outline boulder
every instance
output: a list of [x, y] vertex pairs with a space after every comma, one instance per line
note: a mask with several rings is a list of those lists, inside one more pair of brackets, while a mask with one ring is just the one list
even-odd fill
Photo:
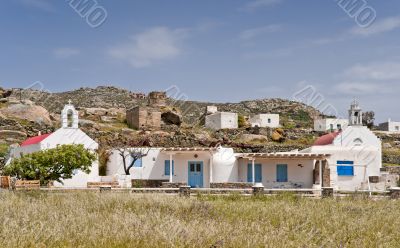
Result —
[[25, 140], [27, 138], [27, 134], [24, 132], [12, 130], [0, 130], [0, 138], [3, 139], [23, 140]]
[[13, 104], [8, 106], [8, 107], [0, 109], [0, 114], [1, 114], [9, 118], [16, 118], [18, 119], [31, 121], [36, 123], [41, 124], [51, 125], [51, 121], [49, 112], [44, 108], [40, 106], [35, 105], [18, 103], [19, 104]]
[[180, 126], [182, 123], [182, 116], [179, 114], [175, 112], [171, 111], [167, 111], [167, 112], [162, 113], [161, 117], [164, 123], [168, 125], [175, 125]]
[[274, 131], [271, 136], [271, 139], [276, 142], [283, 142], [285, 139], [282, 134], [281, 135], [278, 131]]
[[243, 134], [240, 136], [240, 140], [246, 143], [255, 142], [263, 143], [268, 141], [268, 137], [263, 135], [251, 134]]
[[392, 145], [389, 143], [384, 143], [383, 146], [383, 148], [388, 149], [392, 148]]

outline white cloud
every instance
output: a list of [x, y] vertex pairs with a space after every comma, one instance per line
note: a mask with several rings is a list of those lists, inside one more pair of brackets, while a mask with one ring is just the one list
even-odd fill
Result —
[[344, 82], [337, 84], [335, 87], [335, 91], [339, 93], [348, 95], [353, 96], [365, 95], [376, 94], [385, 94], [390, 92], [390, 89], [380, 83], [375, 83], [355, 82]]
[[367, 28], [356, 27], [350, 30], [350, 33], [354, 35], [367, 36], [375, 35], [378, 34], [391, 31], [395, 29], [400, 28], [400, 17], [389, 17], [377, 22], [373, 23], [372, 25]]
[[383, 62], [381, 63], [376, 63], [365, 65], [356, 65], [345, 71], [344, 75], [348, 78], [354, 79], [369, 80], [376, 80], [380, 81], [389, 80], [400, 80], [400, 63], [396, 62]]
[[271, 24], [273, 25], [270, 25], [259, 27], [248, 29], [241, 32], [239, 36], [240, 39], [246, 41], [251, 40], [259, 36], [269, 33], [277, 32], [277, 31], [281, 30], [281, 26], [276, 24]]
[[284, 1], [282, 0], [255, 0], [247, 3], [241, 10], [247, 11], [251, 11], [250, 12], [260, 8], [267, 7], [278, 4]]
[[155, 27], [133, 36], [128, 42], [112, 47], [108, 52], [111, 57], [127, 62], [132, 66], [136, 68], [141, 68], [150, 66], [156, 62], [174, 59], [179, 56], [182, 52], [180, 45], [182, 39], [186, 36], [187, 30], [181, 29], [170, 29], [166, 27]]
[[54, 12], [55, 10], [54, 6], [49, 2], [51, 1], [45, 0], [19, 0], [21, 1], [19, 2], [28, 7], [31, 7], [39, 9], [46, 12]]
[[66, 59], [80, 54], [80, 51], [77, 49], [73, 48], [69, 48], [63, 47], [65, 48], [58, 48], [53, 51], [53, 55], [57, 58], [62, 59]]

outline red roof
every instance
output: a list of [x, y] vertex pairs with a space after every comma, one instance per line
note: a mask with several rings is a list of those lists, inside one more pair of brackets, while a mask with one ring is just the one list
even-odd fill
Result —
[[40, 143], [42, 141], [47, 138], [47, 137], [51, 135], [51, 132], [50, 134], [46, 134], [38, 136], [32, 137], [28, 139], [23, 142], [22, 142], [21, 146], [27, 146]]
[[341, 132], [334, 132], [332, 133], [331, 133], [324, 135], [320, 137], [315, 141], [314, 146], [321, 146], [328, 145], [332, 144], [334, 140]]

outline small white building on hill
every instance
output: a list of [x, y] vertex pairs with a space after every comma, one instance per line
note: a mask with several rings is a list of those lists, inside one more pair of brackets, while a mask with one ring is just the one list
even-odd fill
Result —
[[327, 119], [318, 119], [314, 120], [314, 131], [320, 132], [335, 131], [344, 130], [348, 127], [349, 123], [349, 120], [347, 119], [325, 118]]
[[389, 119], [388, 121], [383, 123], [379, 124], [379, 130], [383, 131], [396, 133], [400, 132], [400, 122], [396, 122]]
[[208, 107], [207, 108], [207, 114], [205, 118], [205, 127], [210, 128], [215, 130], [226, 129], [234, 129], [238, 128], [238, 115], [237, 113], [227, 112], [219, 112], [215, 106], [210, 106]]
[[[18, 158], [22, 154], [27, 154], [43, 150], [55, 148], [57, 145], [78, 144], [82, 144], [85, 148], [95, 152], [98, 148], [98, 144], [86, 134], [78, 128], [79, 122], [78, 112], [75, 109], [73, 105], [70, 103], [63, 108], [61, 115], [62, 127], [54, 132], [49, 134], [45, 134], [30, 138], [23, 142], [19, 147], [13, 148], [10, 152], [10, 163], [12, 158]], [[91, 173], [89, 174], [79, 171], [72, 177], [74, 178], [64, 180], [62, 184], [55, 182], [55, 187], [87, 187], [87, 182], [95, 182], [99, 180], [98, 165], [97, 159], [93, 164], [91, 169]]]
[[276, 128], [280, 126], [279, 121], [280, 123], [280, 119], [279, 114], [259, 114], [254, 116], [249, 119], [249, 122], [252, 127], [265, 127]]

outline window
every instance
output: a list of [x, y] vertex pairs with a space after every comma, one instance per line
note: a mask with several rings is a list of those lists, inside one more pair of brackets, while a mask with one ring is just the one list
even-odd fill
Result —
[[337, 129], [340, 130], [342, 129], [342, 125], [341, 124], [337, 124]]
[[334, 130], [334, 125], [332, 124], [330, 124], [330, 130]]
[[[169, 176], [170, 174], [170, 160], [165, 160], [164, 175]], [[172, 161], [172, 175], [174, 175], [174, 161]]]
[[354, 162], [352, 161], [337, 161], [337, 172], [338, 176], [354, 176]]
[[68, 109], [67, 116], [67, 127], [72, 127], [73, 125], [73, 117], [74, 119], [73, 115], [73, 111], [70, 109], [69, 111]]
[[271, 123], [271, 119], [269, 117], [268, 122], [269, 123]]
[[395, 126], [395, 130], [398, 131], [400, 130], [400, 127], [399, 126]]
[[136, 168], [142, 167], [142, 158], [138, 158], [135, 162], [133, 167], [138, 167]]
[[277, 182], [288, 182], [288, 175], [287, 164], [278, 164], [277, 167]]

